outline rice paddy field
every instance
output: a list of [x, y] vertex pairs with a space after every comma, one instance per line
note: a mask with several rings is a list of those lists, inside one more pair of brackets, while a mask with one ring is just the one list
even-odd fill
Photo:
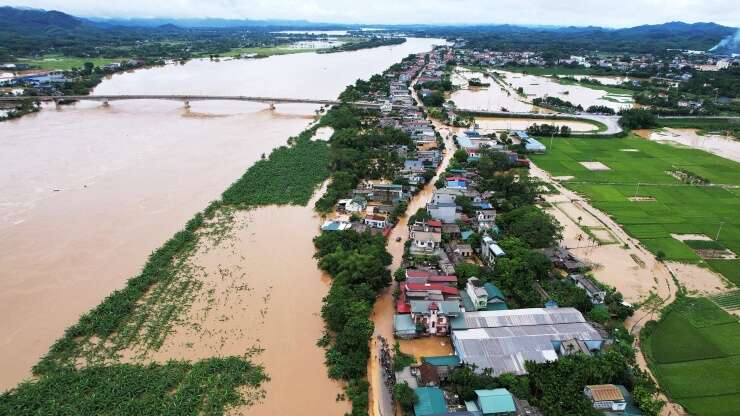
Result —
[[[632, 236], [640, 240], [643, 245], [656, 255], [661, 254], [668, 260], [697, 264], [710, 267], [736, 285], [740, 285], [740, 260], [731, 258], [740, 253], [740, 164], [699, 150], [652, 142], [635, 136], [622, 139], [597, 139], [575, 138], [546, 140], [549, 149], [545, 155], [531, 155], [534, 162], [554, 176], [572, 176], [564, 185], [589, 199], [594, 206], [610, 215]], [[701, 234], [716, 243], [693, 243], [675, 238], [671, 235]], [[724, 258], [707, 258], [704, 248], [709, 245], [713, 248], [725, 250]], [[596, 164], [583, 162], [597, 162], [607, 168], [593, 169], [586, 167]]]
[[662, 387], [671, 398], [684, 406], [689, 413], [700, 416], [725, 416], [736, 415], [740, 404], [740, 324], [737, 318], [724, 311], [707, 298], [679, 298], [664, 314], [660, 321], [651, 323], [643, 331], [643, 348], [652, 368]]

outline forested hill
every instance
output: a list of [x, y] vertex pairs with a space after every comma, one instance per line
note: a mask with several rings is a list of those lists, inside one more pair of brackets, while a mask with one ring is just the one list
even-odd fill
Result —
[[689, 24], [681, 22], [672, 22], [658, 25], [646, 25], [629, 28], [615, 29], [596, 27], [557, 27], [539, 28], [505, 25], [437, 28], [426, 30], [437, 35], [452, 38], [457, 37], [466, 39], [470, 47], [483, 49], [502, 50], [524, 50], [559, 53], [572, 53], [579, 50], [588, 51], [652, 53], [673, 49], [709, 50], [724, 38], [734, 33], [737, 29], [712, 23], [699, 23]]

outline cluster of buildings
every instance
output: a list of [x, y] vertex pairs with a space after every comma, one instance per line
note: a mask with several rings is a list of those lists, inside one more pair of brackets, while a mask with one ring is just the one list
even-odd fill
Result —
[[[598, 354], [610, 341], [605, 330], [587, 321], [583, 314], [575, 308], [559, 306], [550, 300], [540, 308], [509, 309], [506, 296], [496, 285], [476, 277], [469, 277], [464, 282], [455, 275], [455, 265], [464, 262], [491, 266], [508, 254], [497, 242], [496, 212], [489, 201], [494, 195], [481, 195], [475, 189], [476, 174], [458, 169], [445, 179], [443, 187], [436, 190], [427, 208], [428, 218], [409, 225], [408, 255], [434, 257], [436, 266], [410, 268], [405, 270], [405, 280], [399, 283], [394, 316], [394, 334], [399, 339], [411, 339], [422, 337], [448, 337], [453, 348], [453, 355], [424, 357], [421, 363], [397, 374], [397, 379], [408, 382], [415, 390], [419, 401], [414, 407], [415, 415], [538, 415], [540, 411], [503, 389], [476, 391], [476, 399], [462, 403], [441, 387], [451, 372], [463, 365], [472, 365], [477, 372], [490, 371], [495, 377], [504, 374], [525, 375], [527, 361], [543, 363], [574, 354]], [[580, 272], [587, 268], [586, 264], [561, 247], [542, 251], [572, 284], [584, 290], [594, 304], [604, 303], [605, 291]], [[618, 412], [624, 410], [630, 400], [628, 391], [620, 386], [587, 386], [583, 394], [593, 402], [594, 408]], [[461, 196], [473, 203], [475, 215], [467, 215], [455, 201]], [[472, 235], [479, 235], [475, 245], [470, 244]], [[550, 296], [542, 290], [543, 301]]]
[[481, 51], [465, 49], [456, 49], [455, 58], [458, 63], [465, 65], [479, 65], [500, 67], [507, 66], [532, 66], [543, 67], [549, 65], [556, 65], [587, 68], [597, 68], [611, 70], [618, 72], [658, 72], [666, 67], [672, 70], [680, 70], [689, 68], [699, 71], [717, 71], [729, 68], [730, 66], [740, 64], [740, 57], [719, 57], [712, 54], [699, 51], [679, 51], [670, 58], [657, 57], [651, 54], [617, 55], [608, 58], [601, 55], [574, 55], [554, 60], [547, 60], [540, 53], [526, 51], [520, 52], [506, 52], [486, 50]]
[[[11, 93], [16, 95], [20, 95], [24, 93], [25, 89], [30, 88], [34, 89], [39, 95], [56, 95], [60, 94], [61, 87], [68, 82], [74, 81], [80, 74], [74, 70], [65, 71], [53, 70], [36, 70], [30, 69], [28, 65], [22, 64], [4, 64], [1, 69], [9, 71], [1, 73], [0, 80], [0, 86], [3, 90], [0, 92]], [[145, 61], [140, 59], [130, 59], [126, 61], [111, 63], [99, 67], [99, 70], [105, 73], [112, 73], [124, 70], [136, 68], [145, 65]]]
[[384, 74], [389, 78], [389, 88], [386, 94], [377, 93], [371, 98], [382, 103], [380, 116], [378, 121], [380, 127], [403, 130], [413, 140], [413, 146], [398, 146], [395, 150], [397, 154], [405, 159], [403, 165], [394, 176], [403, 180], [404, 184], [392, 183], [385, 181], [367, 181], [360, 184], [347, 198], [338, 201], [337, 210], [340, 214], [349, 214], [349, 218], [328, 221], [322, 226], [322, 230], [338, 230], [351, 228], [360, 231], [367, 229], [388, 234], [392, 225], [392, 214], [399, 205], [406, 202], [431, 179], [442, 160], [442, 150], [441, 141], [432, 124], [417, 106], [410, 85], [415, 78], [429, 76], [430, 72], [435, 72], [444, 56], [434, 52], [416, 54], [413, 59], [404, 60], [397, 71]]

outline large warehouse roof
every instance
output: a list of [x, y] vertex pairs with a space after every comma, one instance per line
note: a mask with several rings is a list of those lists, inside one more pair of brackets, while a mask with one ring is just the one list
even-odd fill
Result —
[[587, 323], [580, 312], [572, 308], [555, 308], [553, 309], [522, 309], [499, 311], [486, 311], [466, 313], [464, 319], [468, 329], [453, 331], [452, 340], [457, 354], [464, 363], [476, 365], [479, 369], [491, 368], [495, 375], [505, 373], [526, 374], [524, 363], [528, 361], [542, 362], [556, 360], [557, 354], [553, 343], [569, 339], [592, 340], [601, 340], [599, 333]]

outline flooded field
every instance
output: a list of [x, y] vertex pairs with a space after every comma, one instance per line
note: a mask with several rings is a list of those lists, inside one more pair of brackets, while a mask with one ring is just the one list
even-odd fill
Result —
[[199, 249], [191, 261], [202, 277], [203, 283], [185, 317], [159, 350], [148, 358], [161, 362], [172, 358], [199, 359], [215, 356], [243, 354], [252, 347], [264, 348], [263, 352], [254, 356], [253, 360], [264, 365], [271, 379], [265, 385], [266, 399], [258, 405], [236, 409], [229, 413], [248, 416], [302, 414], [308, 406], [314, 414], [339, 415], [350, 410], [350, 402], [334, 400], [342, 391], [340, 383], [329, 380], [324, 362], [324, 350], [315, 345], [323, 330], [323, 321], [319, 314], [323, 298], [329, 290], [329, 277], [319, 270], [314, 259], [313, 237], [318, 234], [321, 218], [312, 211], [313, 201], [306, 207], [286, 206], [261, 208], [236, 214], [236, 227], [220, 244], [208, 243]]
[[597, 127], [592, 124], [585, 122], [554, 119], [543, 119], [511, 118], [482, 117], [475, 117], [476, 122], [483, 133], [506, 130], [525, 130], [530, 126], [534, 124], [554, 124], [560, 126], [565, 125], [571, 128], [572, 132], [588, 132], [597, 130]]
[[[82, 103], [56, 110], [52, 107], [15, 121], [0, 123], [0, 162], [4, 167], [0, 185], [0, 286], [0, 391], [9, 388], [30, 375], [30, 368], [70, 324], [139, 271], [147, 256], [241, 175], [251, 164], [305, 128], [313, 119], [317, 106], [283, 105], [273, 112], [258, 104], [227, 102], [195, 102], [189, 111], [176, 102], [124, 101], [105, 107], [92, 103]], [[410, 39], [404, 44], [346, 53], [318, 55], [312, 53], [277, 56], [266, 59], [213, 62], [202, 60], [122, 74], [105, 81], [94, 91], [98, 94], [196, 94], [253, 95], [306, 98], [335, 98], [347, 84], [379, 72], [409, 54], [429, 50], [439, 39]], [[264, 354], [268, 374], [272, 377], [268, 392], [281, 384], [276, 375], [293, 375], [292, 361]], [[325, 288], [316, 284], [306, 296], [305, 316], [317, 315]], [[287, 264], [312, 262], [311, 255], [296, 249], [270, 252]], [[293, 334], [294, 349], [312, 349], [320, 332], [311, 330]], [[317, 388], [336, 389], [326, 378], [321, 356], [318, 369], [306, 369]], [[289, 295], [272, 294], [271, 310], [291, 309]], [[259, 279], [275, 279], [269, 269], [249, 272], [250, 284], [259, 287]], [[313, 265], [304, 271], [307, 279], [320, 278]], [[213, 345], [211, 339], [199, 349], [203, 353]], [[169, 351], [175, 356], [179, 351], [169, 344]], [[315, 228], [310, 216], [302, 219]]]
[[[602, 90], [598, 90], [576, 85], [561, 85], [553, 78], [496, 70], [497, 76], [485, 77], [483, 73], [465, 70], [458, 67], [452, 78], [453, 84], [465, 88], [453, 93], [450, 98], [461, 108], [476, 110], [522, 112], [548, 112], [549, 110], [539, 109], [530, 104], [534, 98], [550, 96], [558, 98], [586, 108], [593, 105], [602, 105], [618, 110], [632, 107], [634, 103], [631, 97], [627, 96], [612, 94]], [[467, 87], [467, 81], [472, 78], [477, 78], [486, 83], [490, 83], [490, 87]], [[518, 91], [521, 87], [523, 94]]]
[[676, 145], [681, 145], [703, 150], [733, 161], [740, 162], [740, 141], [727, 136], [713, 134], [703, 135], [699, 135], [695, 129], [681, 129], [667, 128], [660, 131], [638, 131], [639, 135], [652, 141], [665, 142]]

